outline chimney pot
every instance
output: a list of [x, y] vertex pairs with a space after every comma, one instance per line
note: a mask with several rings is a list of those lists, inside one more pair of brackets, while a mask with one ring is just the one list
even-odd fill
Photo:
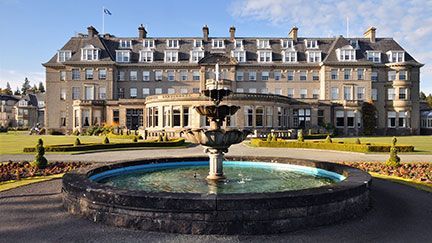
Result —
[[98, 35], [99, 34], [97, 30], [92, 26], [90, 26], [87, 28], [88, 32], [88, 37], [91, 38]]
[[295, 25], [290, 31], [289, 33], [289, 37], [292, 39], [293, 39], [294, 42], [297, 42], [298, 36], [298, 29]]
[[143, 25], [142, 23], [138, 28], [139, 36], [140, 39], [146, 38], [147, 36], [147, 31], [146, 31], [144, 26]]
[[202, 29], [203, 33], [203, 37], [204, 41], [208, 41], [209, 39], [209, 29], [207, 25], [205, 25]]
[[375, 27], [371, 27], [369, 28], [368, 28], [364, 34], [365, 39], [366, 38], [369, 38], [371, 43], [375, 43], [376, 41], [376, 29]]
[[233, 26], [231, 26], [229, 30], [230, 34], [230, 41], [232, 41], [232, 43], [235, 39], [235, 34], [236, 28]]

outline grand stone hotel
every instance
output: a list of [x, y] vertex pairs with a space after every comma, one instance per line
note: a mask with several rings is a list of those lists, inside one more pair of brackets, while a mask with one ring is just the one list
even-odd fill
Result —
[[420, 130], [419, 91], [420, 64], [392, 38], [376, 38], [376, 28], [371, 27], [360, 38], [346, 38], [342, 36], [330, 38], [298, 37], [298, 28], [292, 28], [286, 37], [237, 37], [233, 26], [229, 30], [229, 37], [212, 37], [207, 26], [202, 27], [202, 36], [190, 37], [150, 37], [144, 27], [140, 26], [136, 37], [119, 37], [109, 34], [100, 35], [94, 27], [90, 26], [87, 34], [79, 34], [68, 41], [48, 62], [43, 64], [46, 69], [46, 84], [47, 88], [45, 124], [47, 128], [62, 130], [84, 129], [96, 124], [117, 124], [132, 129], [178, 131], [188, 127], [192, 128], [209, 125], [193, 108], [197, 104], [210, 103], [201, 93], [207, 80], [215, 78], [215, 63], [220, 65], [219, 77], [235, 91], [224, 103], [242, 106], [241, 110], [226, 120], [225, 127], [233, 126], [260, 131], [296, 129], [317, 129], [331, 123], [341, 135], [360, 135], [363, 128], [361, 108], [363, 101], [372, 101], [377, 109], [377, 134], [418, 134]]

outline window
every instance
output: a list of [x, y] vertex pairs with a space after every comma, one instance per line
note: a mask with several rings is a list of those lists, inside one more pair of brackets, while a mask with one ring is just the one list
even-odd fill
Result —
[[258, 57], [258, 62], [272, 62], [272, 52], [270, 51], [257, 51]]
[[387, 113], [388, 123], [388, 127], [391, 128], [396, 127], [396, 112], [392, 111], [388, 111]]
[[354, 127], [355, 117], [355, 112], [353, 111], [347, 111], [347, 127], [351, 127], [350, 128]]
[[64, 127], [65, 125], [66, 127], [66, 113], [65, 111], [61, 111], [60, 114], [60, 126]]
[[364, 69], [360, 68], [358, 69], [357, 70], [357, 79], [359, 80], [363, 80], [364, 78]]
[[106, 98], [106, 87], [99, 87], [99, 99], [101, 100], [105, 100]]
[[188, 89], [186, 88], [181, 88], [180, 91], [181, 94], [187, 94], [188, 93]]
[[257, 93], [257, 89], [255, 88], [249, 88], [249, 93]]
[[60, 71], [60, 81], [65, 81], [66, 79], [66, 71]]
[[294, 109], [293, 112], [293, 126], [298, 128], [302, 128], [309, 127], [310, 123], [311, 115], [311, 109]]
[[263, 107], [256, 107], [255, 114], [256, 124], [255, 122], [256, 127], [262, 127], [264, 122], [264, 111]]
[[307, 89], [302, 88], [301, 90], [300, 88], [300, 98], [303, 99], [307, 98]]
[[338, 69], [331, 69], [331, 79], [333, 80], [337, 80], [338, 78]]
[[72, 79], [75, 80], [79, 80], [80, 78], [80, 70], [78, 69], [72, 69]]
[[243, 48], [243, 40], [235, 40], [234, 46], [236, 49], [240, 49]]
[[83, 110], [82, 111], [82, 126], [86, 126], [84, 127], [90, 126], [90, 111], [87, 109]]
[[163, 75], [162, 74], [162, 70], [156, 70], [155, 73], [155, 80], [158, 81], [162, 81]]
[[303, 81], [307, 80], [307, 76], [306, 71], [300, 71], [300, 80]]
[[142, 89], [143, 95], [143, 97], [145, 97], [149, 95], [150, 95], [150, 89], [148, 88], [144, 88]]
[[280, 81], [281, 79], [281, 72], [279, 71], [274, 71], [274, 80], [276, 81]]
[[129, 40], [120, 40], [119, 43], [119, 48], [131, 48], [132, 44], [131, 42], [133, 41]]
[[376, 63], [380, 63], [381, 61], [381, 53], [377, 51], [367, 51], [367, 58], [368, 60], [373, 62]]
[[377, 89], [371, 89], [371, 99], [374, 101], [378, 100], [378, 94]]
[[143, 81], [150, 81], [150, 71], [143, 71]]
[[312, 74], [312, 78], [314, 81], [318, 81], [319, 79], [319, 75], [318, 71], [313, 71]]
[[261, 91], [262, 94], [268, 94], [268, 89], [266, 88], [262, 88]]
[[192, 93], [199, 93], [200, 91], [200, 89], [198, 88], [192, 88]]
[[316, 40], [305, 40], [305, 42], [306, 48], [311, 49], [317, 49], [318, 47], [318, 41]]
[[402, 111], [398, 112], [398, 126], [401, 127], [408, 127], [407, 124], [406, 113], [405, 111]]
[[236, 74], [236, 81], [243, 81], [244, 79], [244, 72], [240, 71], [237, 71]]
[[245, 122], [244, 126], [247, 127], [252, 127], [253, 125], [253, 111], [252, 107], [248, 106], [244, 106], [244, 122]]
[[193, 73], [192, 80], [195, 81], [200, 81], [200, 72], [198, 71], [193, 71]]
[[378, 81], [378, 72], [374, 71], [371, 73], [371, 80], [375, 82]]
[[191, 51], [190, 57], [191, 56], [190, 62], [195, 63], [196, 63], [201, 59], [204, 57], [204, 51]]
[[224, 41], [223, 39], [213, 39], [212, 42], [212, 47], [215, 48], [225, 48]]
[[119, 116], [120, 118], [119, 114], [119, 110], [113, 110], [113, 123], [115, 124], [119, 124]]
[[269, 77], [269, 72], [267, 71], [263, 71], [261, 74], [261, 80], [264, 81], [268, 81]]
[[281, 107], [277, 107], [278, 121], [278, 125], [280, 128], [284, 128], [288, 127], [288, 109], [286, 108]]
[[338, 56], [338, 60], [341, 61], [355, 61], [356, 59], [356, 53], [355, 49], [337, 49], [336, 52]]
[[189, 126], [189, 107], [183, 107], [183, 126], [185, 127]]
[[319, 99], [319, 89], [313, 89], [313, 99]]
[[149, 63], [153, 62], [153, 51], [140, 51], [140, 55], [139, 60], [141, 62], [145, 62]]
[[57, 61], [59, 62], [63, 62], [67, 61], [71, 59], [72, 53], [71, 51], [58, 51], [58, 57]]
[[287, 97], [292, 98], [294, 97], [294, 89], [292, 88], [288, 88], [287, 93]]
[[169, 70], [168, 72], [167, 70], [167, 77], [168, 81], [175, 81], [175, 72], [173, 70]]
[[66, 88], [61, 88], [60, 93], [60, 100], [66, 100]]
[[91, 68], [87, 68], [89, 69], [85, 69], [85, 78], [89, 80], [93, 79], [93, 69]]
[[148, 49], [153, 48], [155, 47], [155, 43], [154, 40], [148, 39], [144, 39], [143, 42], [143, 48]]
[[403, 70], [402, 70], [400, 71], [399, 72], [399, 80], [406, 80], [407, 78], [407, 71]]
[[107, 75], [107, 69], [99, 69], [99, 80], [105, 80]]
[[344, 111], [336, 111], [336, 127], [343, 127], [345, 126]]
[[125, 72], [123, 71], [118, 71], [118, 74], [117, 72], [118, 78], [117, 76], [118, 81], [124, 81], [125, 79]]
[[143, 110], [141, 109], [126, 109], [126, 126], [128, 129], [132, 129], [135, 130], [139, 127], [143, 125]]
[[272, 127], [273, 125], [273, 107], [266, 107], [266, 126], [268, 127]]
[[118, 51], [117, 49], [116, 54], [116, 61], [119, 62], [129, 62], [130, 60], [130, 51]]
[[181, 107], [179, 106], [173, 106], [172, 108], [173, 118], [172, 116], [173, 124], [171, 124], [175, 127], [177, 127], [181, 126]]
[[274, 94], [281, 95], [282, 95], [282, 89], [280, 88], [275, 88], [275, 90]]
[[352, 87], [344, 87], [344, 100], [352, 100]]
[[265, 49], [270, 48], [270, 41], [267, 39], [257, 39], [257, 48], [261, 49]]
[[297, 62], [297, 52], [295, 51], [284, 51], [286, 50], [282, 51], [283, 61], [284, 62], [292, 63], [293, 62]]
[[243, 93], [244, 91], [244, 89], [242, 88], [237, 88], [236, 91], [236, 93]]
[[332, 87], [331, 90], [331, 99], [334, 100], [338, 100], [339, 98], [339, 88], [335, 87]]
[[89, 45], [81, 49], [81, 60], [90, 61], [94, 61], [99, 59], [99, 49], [95, 48], [91, 45]]
[[351, 79], [351, 69], [344, 69], [344, 80], [348, 80]]
[[249, 81], [256, 81], [256, 72], [254, 71], [249, 71]]
[[188, 79], [188, 71], [186, 70], [181, 70], [180, 73], [180, 80], [183, 81], [187, 81]]
[[162, 88], [155, 88], [155, 94], [162, 94]]
[[364, 100], [365, 98], [365, 87], [357, 87], [357, 100]]
[[387, 92], [388, 96], [388, 100], [394, 100], [395, 98], [395, 90], [394, 88], [390, 88], [386, 91], [389, 91]]
[[389, 62], [402, 62], [406, 61], [404, 59], [404, 51], [391, 51], [387, 52], [387, 54]]
[[318, 120], [318, 125], [321, 126], [325, 126], [325, 121], [324, 110], [318, 110], [317, 114]]
[[176, 51], [165, 51], [164, 62], [169, 63], [173, 63], [178, 62], [178, 52]]
[[406, 88], [399, 88], [399, 100], [406, 100], [407, 98], [407, 93], [408, 89]]
[[193, 43], [193, 47], [196, 48], [201, 48], [203, 46], [202, 41], [203, 40], [197, 40], [195, 39]]
[[173, 88], [168, 88], [167, 93], [170, 94], [175, 94], [175, 89]]
[[287, 40], [281, 39], [281, 44], [282, 48], [287, 49], [292, 49], [294, 48], [293, 41], [294, 40]]
[[388, 81], [392, 81], [396, 79], [396, 71], [388, 71]]
[[94, 86], [85, 86], [84, 89], [84, 100], [94, 100]]
[[232, 51], [231, 54], [232, 52], [232, 57], [234, 57], [237, 61], [238, 62], [246, 62], [246, 52], [244, 51]]
[[321, 62], [321, 51], [306, 51], [307, 57], [307, 62], [313, 63], [317, 62]]
[[179, 41], [175, 39], [170, 39], [166, 40], [167, 49], [168, 48], [177, 48], [175, 49], [179, 48]]
[[292, 71], [287, 71], [287, 80], [290, 81], [294, 80], [294, 72]]
[[124, 99], [125, 97], [125, 92], [124, 88], [120, 88], [119, 86], [118, 91], [118, 98], [120, 99]]
[[138, 80], [137, 71], [130, 71], [130, 81], [137, 81]]
[[76, 100], [80, 99], [80, 87], [72, 87], [72, 100]]

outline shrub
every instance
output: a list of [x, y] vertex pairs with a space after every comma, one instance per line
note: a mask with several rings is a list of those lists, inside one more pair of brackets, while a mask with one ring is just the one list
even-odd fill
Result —
[[272, 143], [273, 142], [276, 142], [277, 141], [277, 137], [274, 133], [271, 138]]
[[164, 133], [162, 141], [165, 142], [169, 141], [169, 138], [167, 133]]
[[325, 142], [328, 143], [332, 143], [332, 139], [331, 139], [330, 135], [327, 135]]
[[40, 137], [38, 140], [38, 143], [35, 148], [36, 152], [35, 161], [34, 159], [33, 163], [37, 168], [42, 169], [46, 167], [48, 163], [47, 159], [44, 157], [45, 151], [45, 149], [43, 145], [43, 141]]
[[356, 144], [361, 144], [361, 142], [359, 138], [356, 138], [355, 143]]
[[7, 133], [8, 131], [8, 129], [6, 127], [0, 126], [0, 133]]
[[78, 129], [74, 129], [76, 130], [73, 130], [72, 135], [77, 136], [81, 135], [80, 134], [79, 130]]
[[75, 143], [74, 141], [74, 146], [78, 146], [81, 145], [81, 142], [79, 138], [76, 138]]
[[133, 142], [138, 142], [138, 139], [136, 135], [133, 139]]
[[105, 136], [104, 141], [103, 139], [103, 144], [109, 144], [110, 142], [108, 138], [108, 137]]
[[65, 134], [61, 131], [52, 129], [49, 129], [48, 132], [49, 135], [63, 135]]
[[326, 138], [328, 134], [313, 134], [309, 135], [303, 135], [303, 136], [305, 140], [308, 139], [324, 139]]
[[137, 136], [135, 135], [120, 135], [112, 133], [108, 133], [106, 136], [110, 139], [129, 139], [133, 140], [136, 136], [138, 138], [137, 139], [141, 140], [144, 138], [140, 135]]
[[393, 167], [399, 167], [400, 165], [400, 158], [397, 154], [398, 150], [396, 147], [397, 139], [395, 136], [392, 140], [392, 144], [390, 150], [390, 156], [388, 160], [386, 161], [386, 165]]
[[299, 142], [304, 142], [303, 132], [300, 128], [300, 130], [298, 130], [298, 135], [297, 133], [298, 137], [297, 139], [298, 141]]

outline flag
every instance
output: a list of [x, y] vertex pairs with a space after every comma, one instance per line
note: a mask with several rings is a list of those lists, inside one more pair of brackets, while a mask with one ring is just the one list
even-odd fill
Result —
[[104, 13], [108, 15], [112, 15], [112, 13], [106, 8], [104, 8]]

